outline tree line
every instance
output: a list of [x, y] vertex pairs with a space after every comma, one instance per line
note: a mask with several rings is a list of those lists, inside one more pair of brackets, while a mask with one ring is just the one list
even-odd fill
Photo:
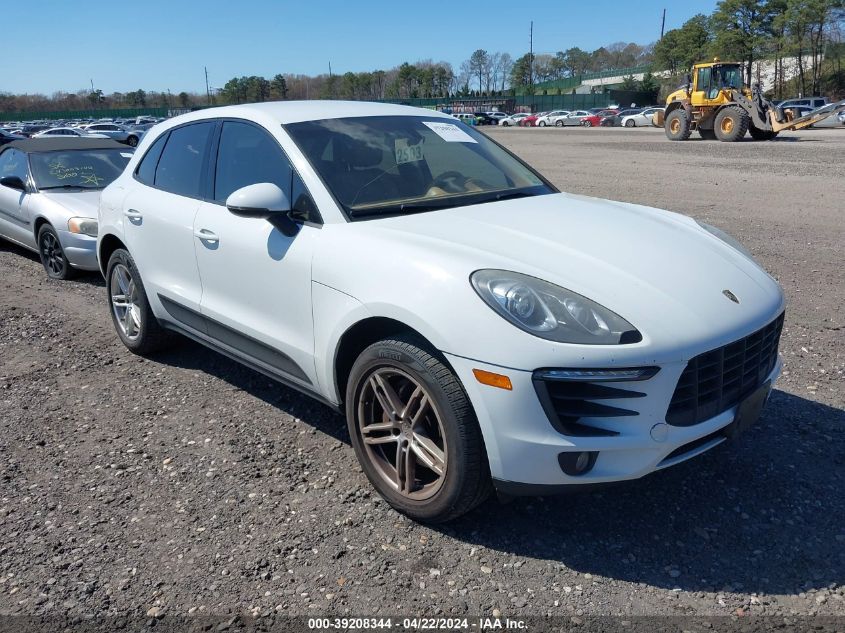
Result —
[[[759, 79], [754, 75], [755, 62], [765, 59], [772, 62], [774, 73], [775, 96], [779, 97], [796, 92], [803, 94], [840, 93], [845, 89], [845, 77], [841, 69], [843, 30], [845, 23], [845, 0], [721, 0], [711, 15], [696, 15], [677, 29], [668, 31], [653, 48], [654, 65], [678, 73], [686, 72], [694, 63], [717, 56], [723, 59], [743, 62], [745, 81], [751, 86]], [[797, 67], [797, 73], [791, 73], [784, 60], [793, 58]]]

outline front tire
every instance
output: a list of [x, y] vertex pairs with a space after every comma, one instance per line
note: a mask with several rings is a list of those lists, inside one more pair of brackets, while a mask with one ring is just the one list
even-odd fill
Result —
[[546, 125], [547, 124], [543, 121], [542, 121], [538, 124], [540, 128], [541, 127], [545, 127]]
[[76, 276], [77, 272], [70, 264], [64, 252], [57, 233], [53, 227], [49, 224], [45, 224], [39, 229], [37, 240], [40, 259], [48, 276], [52, 279], [61, 280], [67, 280]]
[[563, 122], [559, 120], [555, 122], [555, 127], [563, 127]]
[[748, 131], [750, 119], [747, 113], [739, 107], [733, 106], [728, 106], [720, 110], [716, 116], [714, 127], [715, 132], [718, 139], [723, 142], [736, 142], [742, 140]]
[[690, 123], [690, 119], [685, 110], [681, 108], [674, 110], [666, 117], [665, 126], [665, 132], [670, 141], [684, 141], [688, 140], [691, 134]]
[[125, 346], [134, 353], [143, 356], [147, 356], [166, 348], [171, 341], [171, 335], [160, 324], [154, 314], [149, 303], [142, 280], [132, 257], [125, 249], [118, 249], [110, 256], [106, 273], [106, 287], [111, 316], [118, 335]]
[[374, 343], [363, 351], [352, 367], [346, 390], [346, 416], [353, 447], [364, 472], [379, 494], [395, 509], [418, 521], [436, 523], [449, 521], [467, 512], [485, 500], [491, 491], [491, 482], [483, 439], [470, 402], [458, 379], [437, 353], [413, 336], [398, 336]]
[[772, 140], [777, 137], [778, 133], [770, 130], [761, 130], [753, 125], [749, 126], [749, 132], [752, 138], [756, 141], [768, 141]]
[[134, 136], [129, 136], [127, 139], [127, 144], [131, 147], [137, 147], [139, 141], [138, 137]]

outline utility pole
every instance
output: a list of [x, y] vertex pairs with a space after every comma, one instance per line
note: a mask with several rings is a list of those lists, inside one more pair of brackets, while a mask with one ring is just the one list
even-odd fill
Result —
[[663, 11], [661, 29], [661, 34], [660, 38], [662, 41], [662, 39], [664, 35], [665, 27], [666, 14], [666, 10], [664, 7]]
[[530, 22], [529, 41], [529, 80], [530, 94], [533, 95], [533, 63], [534, 59], [533, 54], [533, 21]]
[[205, 80], [207, 95], [207, 103], [208, 105], [212, 105], [212, 98], [209, 86], [208, 77], [207, 67], [204, 67], [205, 76]]
[[334, 88], [332, 71], [331, 67], [331, 63], [329, 60], [328, 64], [329, 74], [329, 98], [333, 100], [334, 94]]

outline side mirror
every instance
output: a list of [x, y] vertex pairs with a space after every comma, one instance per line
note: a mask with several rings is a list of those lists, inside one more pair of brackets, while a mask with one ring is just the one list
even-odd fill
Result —
[[297, 234], [299, 227], [290, 215], [291, 205], [285, 193], [276, 185], [272, 183], [258, 183], [243, 187], [233, 192], [226, 200], [226, 206], [230, 212], [239, 217], [261, 219], [265, 219], [287, 237], [292, 237]]
[[1, 178], [0, 179], [0, 185], [23, 192], [25, 192], [27, 188], [26, 185], [20, 177], [16, 176], [6, 176]]

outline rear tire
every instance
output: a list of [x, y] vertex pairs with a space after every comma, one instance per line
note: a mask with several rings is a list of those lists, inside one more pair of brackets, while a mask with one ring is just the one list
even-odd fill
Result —
[[714, 129], [703, 129], [699, 128], [698, 130], [700, 137], [704, 140], [716, 140], [716, 134]]
[[563, 122], [559, 120], [555, 122], [555, 127], [563, 127]]
[[364, 472], [378, 493], [395, 509], [418, 521], [437, 523], [449, 521], [469, 511], [487, 498], [492, 488], [483, 438], [471, 404], [458, 379], [437, 353], [411, 334], [398, 336], [373, 343], [362, 352], [352, 367], [346, 390], [346, 416], [353, 447]]
[[139, 141], [138, 137], [134, 136], [129, 136], [127, 139], [127, 144], [131, 147], [137, 147]]
[[636, 127], [636, 124], [634, 120], [630, 119], [625, 122], [625, 127], [628, 128], [632, 128]]
[[167, 348], [172, 340], [172, 334], [162, 327], [153, 313], [139, 273], [132, 257], [125, 249], [116, 249], [109, 259], [106, 272], [106, 289], [110, 311], [116, 332], [123, 343], [131, 352], [143, 356], [147, 356]]
[[688, 140], [691, 134], [690, 123], [690, 119], [685, 110], [681, 108], [674, 110], [666, 117], [665, 124], [665, 132], [669, 140], [674, 141], [684, 141]]
[[715, 119], [714, 128], [718, 140], [725, 142], [736, 142], [742, 140], [745, 136], [748, 130], [750, 122], [750, 118], [746, 112], [737, 106], [727, 106], [718, 112]]
[[546, 125], [547, 124], [543, 121], [542, 121], [537, 125], [540, 127], [545, 127]]
[[583, 121], [582, 124], [583, 127], [591, 128], [593, 125], [591, 121]]

